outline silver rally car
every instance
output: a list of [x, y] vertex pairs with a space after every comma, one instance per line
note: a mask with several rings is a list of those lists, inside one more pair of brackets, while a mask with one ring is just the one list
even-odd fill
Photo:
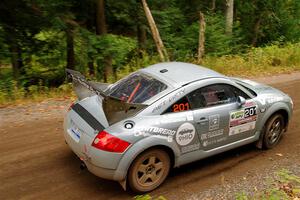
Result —
[[192, 64], [177, 62], [167, 62], [153, 65], [135, 72], [111, 85], [88, 81], [77, 71], [67, 70], [67, 75], [73, 82], [78, 101], [70, 106], [64, 121], [64, 136], [67, 143], [75, 154], [82, 160], [84, 167], [97, 176], [107, 179], [119, 181], [124, 189], [129, 186], [132, 190], [139, 193], [148, 192], [158, 187], [166, 178], [170, 169], [250, 143], [255, 143], [260, 148], [268, 149], [274, 147], [279, 141], [283, 132], [285, 132], [292, 115], [293, 103], [290, 97], [277, 89], [253, 81], [236, 78], [228, 77], [206, 68]]

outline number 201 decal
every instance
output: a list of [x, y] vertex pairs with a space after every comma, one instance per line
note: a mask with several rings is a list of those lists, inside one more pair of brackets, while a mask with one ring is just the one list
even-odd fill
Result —
[[181, 103], [179, 104], [174, 104], [173, 107], [173, 112], [177, 112], [182, 111], [189, 110], [189, 104], [187, 103]]
[[244, 118], [250, 117], [256, 115], [257, 113], [256, 106], [253, 107], [245, 108], [244, 113]]

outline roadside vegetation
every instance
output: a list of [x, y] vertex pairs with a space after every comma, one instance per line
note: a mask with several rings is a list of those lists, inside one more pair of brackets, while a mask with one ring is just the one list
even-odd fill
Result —
[[300, 198], [300, 177], [294, 174], [287, 170], [283, 169], [275, 174], [275, 179], [274, 177], [271, 181], [270, 179], [266, 189], [260, 190], [256, 190], [258, 191], [254, 194], [250, 195], [245, 192], [238, 194], [236, 199], [239, 200], [293, 200], [299, 200]]
[[[260, 189], [262, 190], [256, 189], [255, 191], [257, 192], [249, 194], [245, 191], [237, 194], [235, 199], [238, 200], [299, 200], [300, 198], [300, 177], [285, 169], [283, 169], [275, 173], [273, 178], [269, 180], [267, 180], [266, 188]], [[151, 195], [147, 194], [145, 195], [139, 195], [134, 197], [135, 200], [167, 200], [167, 198], [163, 197], [164, 196], [153, 197]]]
[[300, 1], [270, 0], [251, 1], [239, 0], [208, 0], [200, 1], [162, 0], [158, 1], [148, 0], [131, 0], [127, 1], [109, 0], [54, 0], [50, 1], [42, 0], [2, 0], [0, 4], [0, 106], [25, 101], [37, 101], [47, 98], [68, 98], [72, 93], [71, 85], [65, 82], [65, 69], [70, 68], [81, 72], [91, 79], [103, 82], [114, 82], [131, 72], [154, 63], [165, 61], [179, 61], [195, 63], [211, 68], [226, 75], [253, 76], [292, 72], [300, 69], [300, 26], [299, 22], [300, 10]]
[[[292, 44], [290, 43], [283, 46], [283, 45], [274, 44], [269, 46], [256, 48], [251, 48], [247, 53], [230, 55], [216, 56], [206, 56], [203, 60], [202, 66], [208, 67], [219, 72], [231, 76], [248, 77], [271, 75], [282, 73], [288, 73], [300, 70], [300, 43]], [[12, 70], [9, 66], [0, 68], [0, 105], [6, 105], [25, 102], [39, 101], [50, 98], [63, 98], [65, 99], [74, 98], [74, 94], [72, 90], [72, 84], [64, 82], [60, 85], [56, 87], [47, 86], [41, 81], [35, 84], [27, 86], [20, 84], [12, 78]], [[117, 80], [134, 71], [152, 64], [159, 62], [158, 57], [151, 57], [147, 55], [144, 55], [143, 59], [138, 58], [134, 58], [117, 71]], [[197, 60], [192, 57], [187, 57], [184, 61], [198, 64]], [[96, 78], [85, 74], [91, 79], [95, 79]]]

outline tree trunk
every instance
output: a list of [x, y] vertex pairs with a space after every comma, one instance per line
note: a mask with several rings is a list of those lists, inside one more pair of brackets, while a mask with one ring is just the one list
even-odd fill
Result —
[[137, 37], [138, 41], [139, 53], [143, 52], [144, 50], [145, 52], [146, 46], [146, 42], [147, 38], [146, 31], [144, 25], [140, 24], [138, 24], [137, 27]]
[[75, 61], [74, 44], [74, 35], [73, 30], [70, 29], [72, 28], [67, 28], [66, 33], [67, 52], [67, 64], [66, 68], [70, 69], [74, 69], [75, 67]]
[[256, 21], [254, 26], [252, 43], [251, 43], [253, 47], [256, 47], [257, 43], [257, 41], [259, 33], [260, 26], [261, 20], [260, 16]]
[[110, 77], [111, 78], [114, 78], [112, 63], [112, 58], [109, 56], [108, 56], [104, 58], [104, 82], [109, 82]]
[[[89, 73], [92, 77], [93, 76], [95, 75], [94, 64], [92, 60], [88, 62], [88, 65]], [[90, 57], [89, 59], [91, 59]]]
[[234, 4], [234, 0], [226, 0], [226, 30], [225, 30], [227, 35], [231, 35], [232, 34], [233, 22], [233, 16]]
[[15, 36], [13, 32], [10, 32], [12, 33], [8, 36], [8, 40], [10, 44], [11, 62], [13, 73], [14, 80], [18, 81], [19, 78], [21, 73], [22, 73], [23, 62], [22, 58], [22, 54], [21, 49]]
[[202, 59], [204, 55], [205, 51], [205, 31], [206, 25], [204, 15], [201, 11], [199, 14], [199, 38], [198, 55], [198, 62], [199, 64], [202, 63]]
[[216, 7], [216, 0], [212, 0], [211, 3], [211, 10], [214, 14]]
[[23, 65], [22, 59], [21, 50], [17, 43], [15, 43], [11, 45], [10, 49], [11, 57], [11, 61], [13, 72], [13, 77], [17, 82], [20, 76]]
[[[96, 34], [99, 35], [103, 35], [107, 34], [107, 29], [105, 15], [105, 7], [104, 0], [97, 0], [96, 8]], [[104, 81], [106, 82], [108, 81], [110, 77], [114, 78], [113, 74], [112, 59], [112, 57], [110, 56], [105, 56], [104, 59]]]
[[156, 45], [157, 49], [160, 59], [162, 62], [169, 61], [168, 54], [164, 46], [154, 20], [150, 10], [147, 4], [146, 0], [142, 0], [142, 2], [145, 14], [149, 24], [152, 34], [154, 41]]
[[99, 35], [105, 35], [107, 32], [106, 22], [105, 15], [105, 7], [104, 0], [97, 0], [97, 4], [95, 5], [97, 5], [96, 16], [96, 34]]
[[[87, 55], [88, 59], [88, 63], [87, 63], [89, 71], [89, 75], [91, 76], [95, 76], [96, 71], [95, 73], [94, 59], [92, 55], [88, 51]], [[87, 18], [86, 25], [87, 30], [91, 32], [94, 32], [93, 26], [94, 26], [95, 17], [93, 17], [94, 15]], [[91, 46], [89, 38], [87, 38], [87, 47], [88, 49], [92, 47]]]

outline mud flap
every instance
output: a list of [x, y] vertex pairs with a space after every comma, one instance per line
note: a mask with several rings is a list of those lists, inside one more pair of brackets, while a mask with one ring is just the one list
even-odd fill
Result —
[[125, 180], [119, 181], [119, 183], [122, 187], [124, 190], [125, 192], [127, 188], [126, 186], [127, 184], [126, 185], [127, 181], [126, 182], [127, 178], [123, 179]]
[[258, 149], [262, 149], [263, 148], [263, 144], [264, 132], [265, 127], [263, 127], [262, 131], [261, 131], [259, 139], [256, 143], [257, 144], [255, 144]]

